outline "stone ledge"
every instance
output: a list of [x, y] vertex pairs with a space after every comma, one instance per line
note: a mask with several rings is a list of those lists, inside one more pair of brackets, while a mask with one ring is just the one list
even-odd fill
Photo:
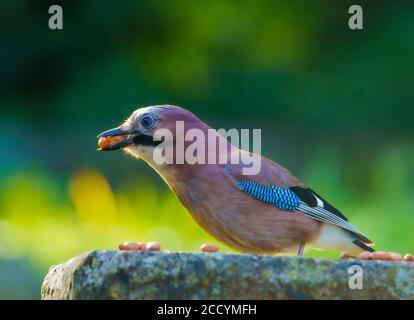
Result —
[[[401, 262], [401, 263], [374, 261], [337, 260], [296, 257], [275, 257], [263, 255], [208, 253], [123, 252], [119, 251], [95, 251], [78, 256], [58, 266], [52, 267], [44, 280], [41, 291], [42, 299], [414, 299], [414, 263]], [[353, 265], [360, 265], [363, 271], [363, 290], [350, 289], [348, 285], [349, 279], [348, 269]]]

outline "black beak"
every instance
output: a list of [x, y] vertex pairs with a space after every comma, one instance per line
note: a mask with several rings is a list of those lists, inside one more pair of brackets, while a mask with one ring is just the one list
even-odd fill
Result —
[[98, 138], [102, 137], [115, 136], [122, 136], [129, 135], [138, 134], [140, 133], [139, 130], [133, 129], [122, 129], [121, 127], [117, 127], [117, 128], [110, 129], [101, 133], [96, 137]]
[[100, 148], [97, 150], [102, 151], [114, 151], [128, 146], [135, 143], [135, 141], [136, 137], [140, 135], [140, 131], [135, 129], [124, 129], [120, 127], [116, 128], [114, 128], [103, 132], [97, 136], [98, 139], [102, 137], [124, 136], [129, 136], [127, 137], [121, 141], [113, 144], [111, 144], [104, 148]]

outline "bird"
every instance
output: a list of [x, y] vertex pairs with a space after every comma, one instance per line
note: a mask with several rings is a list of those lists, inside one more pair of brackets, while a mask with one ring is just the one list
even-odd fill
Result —
[[[343, 251], [342, 256], [346, 258], [359, 256], [363, 259], [374, 259], [376, 254], [383, 260], [402, 260], [398, 254], [375, 251], [372, 247], [374, 243], [363, 233], [353, 226], [343, 214], [315, 191], [303, 183], [289, 171], [276, 162], [233, 145], [223, 136], [188, 110], [174, 105], [156, 105], [136, 109], [119, 127], [105, 131], [98, 135], [99, 151], [113, 151], [121, 149], [135, 158], [144, 160], [160, 175], [198, 225], [214, 238], [237, 251], [244, 253], [277, 255], [290, 254], [303, 255], [305, 248]], [[215, 150], [224, 148], [228, 156], [238, 154], [242, 157], [257, 156], [261, 169], [255, 174], [245, 174], [246, 164], [229, 162], [185, 163], [179, 162], [176, 153], [173, 151], [173, 161], [161, 163], [154, 157], [155, 150], [163, 144], [165, 149], [177, 151], [179, 140], [192, 129], [197, 130], [214, 142]], [[157, 133], [161, 130], [171, 132], [171, 138], [162, 140]], [[211, 150], [206, 147], [200, 151], [205, 151], [205, 157], [211, 155]], [[191, 141], [184, 141], [184, 149], [189, 148]], [[183, 132], [177, 129], [177, 123], [183, 124]], [[131, 245], [142, 249], [142, 243]], [[211, 137], [207, 135], [212, 132]]]

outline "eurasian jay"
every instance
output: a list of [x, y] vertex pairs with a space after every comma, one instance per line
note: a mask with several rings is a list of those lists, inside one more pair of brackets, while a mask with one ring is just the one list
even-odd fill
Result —
[[[177, 122], [184, 123], [184, 133], [191, 129], [200, 129], [207, 139], [209, 127], [192, 113], [182, 108], [170, 105], [161, 105], [137, 109], [121, 126], [104, 132], [98, 135], [100, 150], [109, 151], [121, 149], [133, 156], [144, 160], [161, 176], [197, 223], [212, 236], [229, 246], [241, 252], [276, 254], [296, 253], [301, 256], [305, 247], [311, 248], [340, 250], [345, 252], [344, 257], [360, 255], [363, 259], [379, 258], [385, 260], [402, 260], [401, 255], [392, 253], [376, 252], [370, 247], [374, 244], [366, 235], [351, 225], [343, 214], [312, 189], [306, 186], [286, 169], [265, 157], [260, 157], [260, 171], [254, 175], [245, 175], [243, 169], [245, 164], [222, 163], [192, 164], [175, 162], [159, 164], [154, 158], [154, 150], [162, 143], [171, 145], [165, 147], [177, 148], [177, 140], [185, 138], [176, 129]], [[217, 133], [213, 137], [218, 149], [225, 146], [229, 156], [235, 152], [248, 157], [249, 152], [238, 149]], [[159, 250], [159, 244], [125, 243], [120, 249]], [[172, 134], [173, 139], [169, 141], [154, 138], [154, 133], [160, 129], [168, 129]], [[185, 149], [191, 143], [185, 140]], [[407, 255], [406, 260], [412, 260], [412, 256]], [[206, 145], [205, 154], [210, 152]], [[216, 251], [210, 247], [209, 251]]]

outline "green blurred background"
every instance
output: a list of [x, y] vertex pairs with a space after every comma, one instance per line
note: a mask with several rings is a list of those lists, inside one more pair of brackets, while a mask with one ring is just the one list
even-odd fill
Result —
[[[379, 249], [403, 252], [414, 251], [414, 202], [413, 143], [414, 5], [413, 1], [225, 1], [100, 1], [96, 0], [58, 1], [2, 0], [0, 9], [0, 298], [38, 298], [41, 281], [50, 266], [89, 250], [115, 248], [119, 242], [130, 240], [159, 240], [164, 249], [194, 251], [205, 241], [216, 243], [196, 225], [157, 175], [143, 163], [124, 156], [121, 152], [101, 153], [96, 151], [96, 134], [117, 125], [139, 106], [170, 103], [188, 108], [215, 128], [262, 128], [262, 153], [286, 166], [306, 183], [330, 200], [348, 216], [351, 222], [375, 240]], [[363, 6], [364, 12], [364, 31], [351, 31], [348, 27], [348, 7], [355, 2]], [[64, 12], [64, 29], [53, 31], [48, 28], [48, 9], [51, 4], [61, 4]], [[310, 252], [306, 255], [324, 257], [338, 257], [338, 252]]]

